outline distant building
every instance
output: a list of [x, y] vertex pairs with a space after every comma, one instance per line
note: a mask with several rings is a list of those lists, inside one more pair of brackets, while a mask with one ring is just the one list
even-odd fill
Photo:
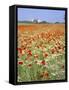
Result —
[[38, 23], [38, 21], [39, 20], [35, 19], [34, 18], [33, 23]]

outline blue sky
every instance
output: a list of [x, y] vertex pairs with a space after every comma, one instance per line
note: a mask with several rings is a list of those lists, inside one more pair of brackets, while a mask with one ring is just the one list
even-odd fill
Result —
[[41, 21], [54, 22], [52, 23], [57, 22], [65, 22], [64, 18], [65, 14], [65, 11], [61, 10], [57, 10], [43, 9], [34, 9], [22, 8], [18, 8], [18, 21], [22, 21], [26, 20], [30, 21], [34, 19], [37, 19]]

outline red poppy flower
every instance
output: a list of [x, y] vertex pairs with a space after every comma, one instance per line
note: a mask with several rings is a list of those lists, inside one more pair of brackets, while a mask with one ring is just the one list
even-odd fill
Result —
[[58, 49], [61, 49], [60, 45], [59, 47], [58, 45]]
[[25, 47], [24, 50], [26, 49]]
[[21, 61], [19, 61], [18, 64], [22, 65], [24, 63]]
[[39, 48], [39, 46], [36, 47]]
[[31, 50], [28, 50], [28, 55], [32, 56], [32, 54]]
[[31, 64], [27, 65], [30, 67], [33, 65]]
[[61, 69], [64, 69], [64, 65], [60, 66], [63, 68]]
[[44, 74], [47, 78], [49, 75], [49, 73], [47, 72]]
[[54, 48], [56, 51], [58, 49], [56, 45]]
[[52, 54], [54, 54], [55, 50], [54, 48], [52, 49], [51, 50]]
[[21, 48], [17, 48], [17, 50], [21, 53], [22, 53], [22, 49]]
[[42, 60], [41, 64], [43, 65], [47, 64], [45, 62], [45, 60]]
[[36, 54], [33, 56], [36, 58], [38, 58], [38, 55]]
[[44, 57], [47, 57], [48, 55], [48, 53], [46, 53], [45, 52]]
[[31, 56], [32, 56], [32, 53], [31, 52], [27, 53]]
[[31, 52], [31, 50], [26, 51], [29, 52]]

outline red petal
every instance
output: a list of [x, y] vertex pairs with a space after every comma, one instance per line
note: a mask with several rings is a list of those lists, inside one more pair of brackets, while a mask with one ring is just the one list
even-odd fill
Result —
[[33, 65], [31, 64], [27, 65], [30, 67]]
[[24, 63], [21, 61], [19, 61], [18, 64], [22, 65]]
[[17, 50], [21, 53], [22, 53], [22, 49], [21, 48], [17, 48]]
[[43, 65], [45, 65], [46, 64], [44, 59], [41, 63]]

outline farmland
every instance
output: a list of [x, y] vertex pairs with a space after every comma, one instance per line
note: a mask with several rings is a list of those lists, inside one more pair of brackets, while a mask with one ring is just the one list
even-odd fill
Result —
[[17, 64], [18, 72], [17, 81], [19, 82], [32, 81], [49, 80], [60, 80], [65, 79], [65, 24], [22, 24], [18, 24], [18, 49], [17, 47], [18, 55], [17, 60], [18, 60]]

